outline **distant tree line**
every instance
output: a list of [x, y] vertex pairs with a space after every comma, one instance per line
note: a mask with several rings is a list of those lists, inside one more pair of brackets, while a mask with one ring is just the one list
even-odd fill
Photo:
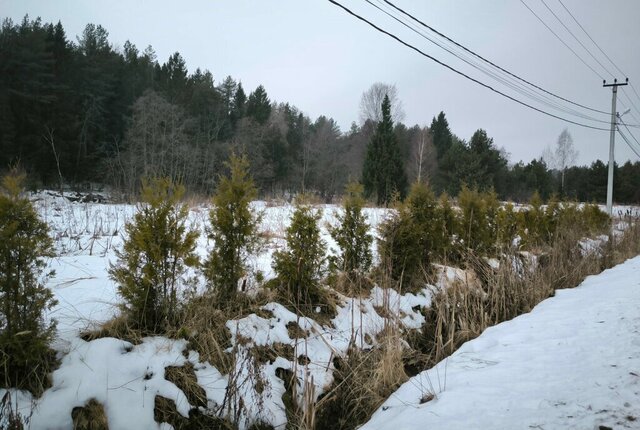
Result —
[[[134, 194], [145, 177], [166, 177], [182, 183], [189, 191], [211, 193], [215, 189], [220, 171], [232, 152], [246, 153], [260, 196], [293, 195], [298, 192], [313, 193], [328, 201], [340, 193], [347, 182], [371, 177], [377, 181], [373, 187], [364, 180], [365, 189], [381, 203], [387, 203], [392, 191], [405, 196], [409, 184], [416, 181], [429, 182], [434, 192], [457, 195], [463, 184], [483, 190], [493, 188], [500, 198], [525, 201], [537, 190], [544, 199], [555, 193], [585, 201], [604, 201], [606, 191], [606, 164], [598, 160], [589, 166], [549, 166], [542, 158], [510, 165], [508, 157], [481, 128], [467, 141], [454, 135], [443, 112], [435, 116], [429, 127], [405, 126], [396, 87], [375, 84], [363, 94], [359, 124], [353, 123], [348, 131], [342, 132], [334, 120], [324, 115], [313, 120], [292, 104], [272, 101], [263, 85], [249, 91], [231, 75], [216, 82], [210, 71], [198, 69], [189, 74], [184, 58], [177, 52], [160, 64], [151, 45], [141, 51], [129, 41], [119, 48], [109, 42], [107, 30], [99, 25], [88, 24], [75, 42], [68, 39], [61, 23], [45, 23], [25, 17], [19, 24], [5, 18], [0, 29], [0, 167], [19, 162], [35, 184], [44, 186], [81, 185], [90, 182], [106, 183], [127, 194]], [[615, 201], [633, 203], [640, 202], [640, 162], [616, 166]], [[382, 167], [395, 178], [393, 183], [370, 176]], [[368, 155], [373, 142], [387, 152], [381, 156]], [[391, 98], [387, 120], [383, 119], [383, 96]]]

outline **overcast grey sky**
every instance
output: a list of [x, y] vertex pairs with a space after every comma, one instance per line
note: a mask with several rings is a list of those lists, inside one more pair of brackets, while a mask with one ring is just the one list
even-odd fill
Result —
[[[325, 0], [183, 0], [113, 0], [100, 2], [84, 0], [0, 0], [0, 16], [19, 20], [25, 15], [63, 23], [69, 39], [74, 40], [88, 22], [104, 25], [110, 34], [110, 41], [117, 47], [129, 39], [142, 50], [151, 43], [162, 63], [173, 52], [180, 51], [192, 72], [197, 67], [210, 70], [218, 82], [228, 75], [240, 80], [248, 91], [263, 83], [272, 100], [290, 102], [313, 118], [323, 114], [335, 118], [345, 132], [357, 118], [360, 95], [373, 83], [379, 81], [396, 84], [406, 113], [405, 123], [425, 125], [442, 109], [446, 114], [453, 132], [467, 140], [477, 128], [485, 128], [498, 146], [506, 149], [514, 161], [539, 157], [545, 146], [554, 144], [564, 127], [568, 128], [580, 153], [578, 164], [608, 158], [609, 132], [584, 129], [543, 115], [518, 105], [458, 76], [355, 19]], [[396, 0], [396, 4], [466, 46], [514, 73], [564, 97], [604, 111], [611, 110], [611, 91], [602, 87], [602, 80], [567, 49], [517, 0], [438, 0], [418, 1]], [[565, 5], [631, 81], [640, 93], [640, 0], [561, 0]], [[432, 55], [498, 88], [496, 83], [390, 19], [362, 0], [340, 0], [343, 4]], [[578, 44], [555, 19], [540, 0], [523, 0], [534, 10], [580, 55], [608, 80], [612, 79]], [[590, 42], [557, 0], [544, 0], [606, 67], [616, 74], [615, 69]], [[638, 160], [618, 135], [616, 141], [616, 161]], [[629, 98], [640, 108], [640, 100], [629, 87], [620, 98], [619, 111], [632, 107]], [[630, 123], [640, 123], [640, 112], [634, 109], [623, 118]], [[609, 121], [607, 115], [595, 114], [600, 120]], [[640, 128], [631, 130], [640, 140]], [[590, 123], [608, 128], [607, 124]]]

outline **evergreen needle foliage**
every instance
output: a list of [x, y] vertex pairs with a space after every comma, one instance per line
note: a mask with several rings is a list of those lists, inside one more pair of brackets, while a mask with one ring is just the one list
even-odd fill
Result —
[[228, 163], [230, 175], [221, 178], [215, 195], [213, 199], [214, 208], [210, 211], [210, 225], [209, 237], [214, 240], [215, 246], [206, 263], [204, 273], [220, 303], [227, 303], [234, 298], [238, 290], [238, 283], [246, 274], [247, 266], [246, 261], [249, 255], [259, 250], [263, 242], [258, 233], [258, 228], [263, 214], [255, 214], [251, 211], [250, 202], [257, 197], [257, 190], [252, 179], [249, 175], [249, 160], [244, 156], [240, 157], [233, 155]]
[[[2, 179], [2, 192], [0, 196], [0, 384], [5, 387], [16, 387], [30, 390], [37, 394], [43, 387], [44, 375], [48, 372], [53, 356], [49, 348], [49, 343], [54, 333], [56, 323], [46, 321], [44, 313], [56, 304], [51, 291], [44, 286], [43, 272], [46, 265], [45, 258], [53, 256], [53, 244], [47, 224], [40, 219], [30, 201], [21, 195], [23, 177], [14, 170]], [[44, 278], [51, 276], [53, 272], [44, 274]]]
[[382, 120], [378, 123], [375, 133], [368, 144], [363, 167], [363, 179], [364, 189], [366, 197], [376, 195], [378, 205], [386, 205], [392, 201], [393, 194], [397, 192], [403, 198], [406, 192], [407, 181], [405, 172], [391, 117], [389, 97], [385, 95], [382, 105]]
[[323, 303], [323, 297], [320, 285], [320, 280], [324, 272], [325, 254], [326, 245], [320, 236], [320, 231], [318, 223], [322, 212], [314, 210], [311, 206], [302, 203], [297, 205], [286, 233], [287, 249], [274, 253], [273, 266], [277, 276], [276, 282], [284, 297], [305, 313], [311, 313], [316, 306]]
[[433, 193], [427, 185], [417, 182], [412, 185], [411, 191], [405, 202], [398, 207], [397, 213], [381, 225], [380, 230], [381, 236], [379, 247], [383, 268], [390, 270], [391, 276], [395, 281], [401, 281], [401, 287], [418, 286], [426, 281], [425, 276], [429, 271], [432, 254], [442, 255], [448, 244], [449, 236], [444, 233], [447, 229], [443, 211], [439, 206], [438, 201]]
[[353, 274], [357, 273], [362, 274], [369, 270], [372, 260], [372, 256], [370, 247], [373, 239], [369, 231], [369, 226], [367, 222], [366, 217], [362, 210], [364, 205], [364, 200], [362, 196], [363, 190], [363, 186], [359, 183], [353, 182], [348, 184], [345, 191], [344, 204], [344, 214], [336, 217], [338, 222], [336, 226], [330, 229], [330, 234], [340, 248], [341, 254], [337, 262], [338, 267], [345, 272]]
[[500, 205], [495, 192], [491, 191], [483, 193], [478, 191], [476, 188], [470, 189], [464, 184], [458, 196], [458, 201], [461, 211], [461, 219], [459, 236], [467, 248], [477, 252], [486, 254], [494, 249], [498, 240], [498, 234], [495, 221]]
[[126, 302], [125, 309], [129, 314], [130, 320], [142, 331], [152, 333], [162, 333], [175, 322], [178, 312], [178, 291], [188, 267], [198, 266], [198, 259], [195, 250], [198, 233], [187, 228], [188, 207], [180, 202], [185, 189], [167, 179], [154, 179], [143, 182], [142, 193], [143, 203], [136, 214], [133, 222], [126, 224], [126, 237], [123, 248], [115, 253], [119, 261], [108, 270], [112, 279], [119, 284], [119, 291]]

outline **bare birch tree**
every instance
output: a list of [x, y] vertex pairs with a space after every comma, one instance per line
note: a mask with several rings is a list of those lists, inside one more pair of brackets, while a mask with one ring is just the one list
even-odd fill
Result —
[[559, 171], [561, 175], [561, 191], [564, 192], [564, 182], [566, 169], [572, 166], [576, 161], [579, 153], [575, 148], [573, 144], [573, 138], [566, 128], [561, 133], [558, 138], [555, 149], [552, 151], [548, 146], [543, 153], [543, 158], [549, 166]]
[[360, 120], [362, 125], [368, 120], [376, 122], [380, 122], [382, 118], [382, 105], [385, 95], [388, 95], [391, 105], [392, 119], [394, 123], [401, 122], [404, 118], [404, 112], [402, 107], [402, 103], [399, 99], [398, 95], [398, 91], [395, 84], [389, 84], [378, 82], [373, 84], [370, 88], [363, 93], [360, 102]]

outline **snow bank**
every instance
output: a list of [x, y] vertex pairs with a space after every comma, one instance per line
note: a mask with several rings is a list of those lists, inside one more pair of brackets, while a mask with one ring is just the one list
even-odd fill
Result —
[[577, 288], [557, 291], [555, 297], [543, 301], [530, 313], [487, 329], [480, 337], [466, 343], [449, 358], [406, 382], [388, 399], [363, 428], [380, 430], [455, 429], [487, 428], [496, 429], [532, 428], [557, 429], [571, 428], [592, 429], [602, 425], [611, 428], [638, 428], [640, 419], [640, 279], [640, 256], [597, 275], [589, 277]]

